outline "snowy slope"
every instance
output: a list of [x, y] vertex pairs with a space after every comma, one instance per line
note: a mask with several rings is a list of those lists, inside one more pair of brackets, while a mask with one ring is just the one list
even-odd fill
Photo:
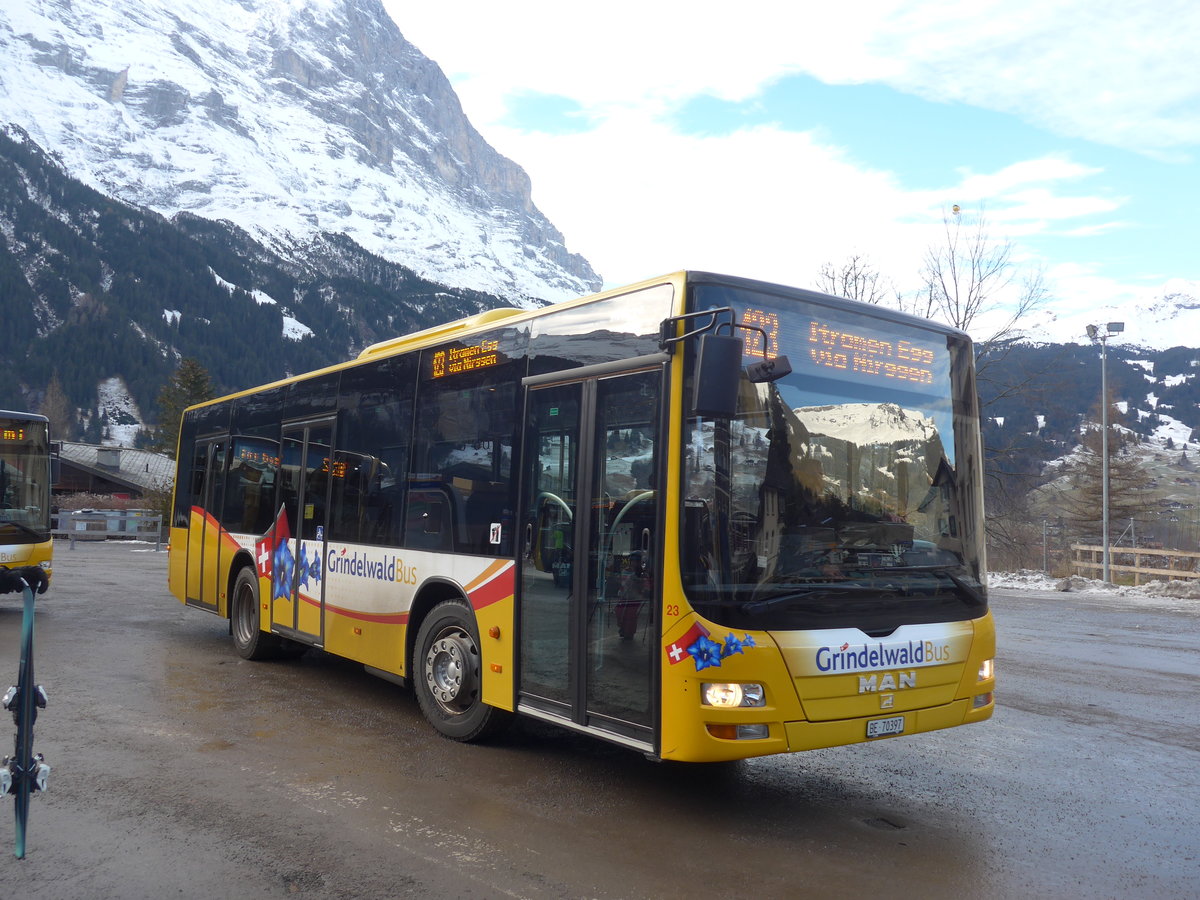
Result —
[[1086, 328], [1088, 324], [1103, 326], [1111, 322], [1122, 322], [1125, 330], [1110, 339], [1110, 346], [1123, 345], [1162, 349], [1179, 346], [1200, 347], [1200, 282], [1174, 279], [1156, 289], [1148, 290], [1134, 301], [1119, 307], [1101, 307], [1081, 313], [1063, 314], [1051, 307], [1032, 315], [1023, 332], [1028, 340], [1047, 343], [1087, 343]]
[[72, 175], [107, 193], [168, 215], [184, 210], [211, 219], [229, 219], [283, 253], [302, 255], [307, 242], [320, 232], [345, 233], [365, 248], [441, 283], [520, 298], [562, 299], [595, 290], [601, 282], [582, 257], [567, 252], [563, 237], [532, 203], [527, 174], [489, 147], [466, 120], [454, 92], [437, 66], [406, 41], [377, 0], [113, 0], [87, 4], [61, 0], [25, 0], [0, 6], [0, 120], [21, 124], [42, 147], [58, 155]]

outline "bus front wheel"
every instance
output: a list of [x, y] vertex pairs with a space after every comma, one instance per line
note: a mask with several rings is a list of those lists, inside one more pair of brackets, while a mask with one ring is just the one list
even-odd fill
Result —
[[248, 567], [241, 570], [236, 580], [230, 605], [231, 631], [235, 647], [240, 656], [249, 660], [262, 660], [278, 655], [280, 644], [279, 638], [260, 629], [258, 578], [254, 570]]
[[476, 624], [469, 608], [458, 600], [447, 600], [435, 606], [425, 618], [417, 632], [414, 681], [418, 701], [425, 717], [444, 736], [461, 741], [473, 741], [492, 735], [508, 724], [511, 714], [482, 702], [482, 665]]

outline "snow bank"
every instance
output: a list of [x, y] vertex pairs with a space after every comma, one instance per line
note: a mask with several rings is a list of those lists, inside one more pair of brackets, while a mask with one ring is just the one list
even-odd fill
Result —
[[997, 572], [988, 574], [988, 587], [1012, 591], [1065, 592], [1094, 595], [1099, 598], [1122, 599], [1129, 605], [1145, 605], [1160, 608], [1168, 608], [1200, 614], [1200, 580], [1153, 581], [1139, 586], [1117, 585], [1073, 575], [1066, 578], [1051, 578], [1041, 571], [1024, 570], [1017, 572], [1009, 573]]

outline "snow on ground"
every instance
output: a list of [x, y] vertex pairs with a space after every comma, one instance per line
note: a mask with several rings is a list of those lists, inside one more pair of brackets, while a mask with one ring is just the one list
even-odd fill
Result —
[[103, 444], [114, 446], [133, 446], [135, 438], [142, 428], [142, 419], [140, 411], [123, 381], [120, 377], [111, 377], [100, 382], [97, 389], [98, 399], [98, 409], [107, 419], [107, 430], [102, 440]]
[[1200, 613], [1200, 579], [1193, 581], [1155, 581], [1138, 586], [1108, 584], [1101, 580], [1072, 576], [1065, 578], [1053, 578], [1038, 570], [1022, 570], [1014, 573], [992, 572], [988, 574], [988, 587], [1009, 591], [1067, 592], [1085, 594], [1092, 594], [1106, 598], [1122, 599], [1130, 605], [1149, 604], [1162, 607], [1164, 601], [1174, 608], [1191, 610]]
[[1156, 428], [1153, 434], [1153, 438], [1165, 446], [1169, 438], [1175, 446], [1182, 446], [1188, 443], [1191, 438], [1192, 428], [1164, 413], [1159, 413], [1162, 424]]

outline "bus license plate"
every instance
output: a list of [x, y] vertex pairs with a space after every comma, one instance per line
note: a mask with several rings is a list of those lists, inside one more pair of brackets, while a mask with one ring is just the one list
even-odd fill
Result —
[[904, 716], [892, 717], [892, 718], [872, 720], [867, 722], [866, 738], [872, 738], [903, 734], [905, 721]]

